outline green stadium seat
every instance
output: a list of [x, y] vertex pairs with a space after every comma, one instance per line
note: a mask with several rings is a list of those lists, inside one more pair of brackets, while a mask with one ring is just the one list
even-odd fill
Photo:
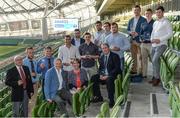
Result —
[[102, 116], [105, 117], [110, 117], [110, 113], [109, 106], [108, 102], [104, 102], [101, 106], [100, 111]]

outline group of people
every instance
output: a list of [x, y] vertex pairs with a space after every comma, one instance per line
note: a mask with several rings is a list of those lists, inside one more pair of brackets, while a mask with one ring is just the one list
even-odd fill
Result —
[[154, 86], [158, 86], [160, 82], [160, 57], [166, 49], [167, 47], [168, 38], [169, 39], [173, 36], [172, 26], [168, 19], [165, 18], [164, 15], [165, 10], [163, 6], [158, 6], [155, 11], [156, 15], [156, 20], [152, 19], [153, 12], [150, 8], [145, 11], [145, 18], [140, 15], [141, 9], [139, 5], [137, 5], [133, 8], [134, 16], [134, 17], [129, 20], [127, 30], [130, 36], [131, 40], [131, 53], [134, 60], [132, 71], [131, 73], [134, 74], [141, 74], [143, 78], [147, 78], [148, 58], [152, 62], [153, 70], [153, 76], [151, 81], [148, 82]]
[[114, 81], [117, 77], [117, 75], [122, 73], [124, 69], [124, 52], [130, 49], [134, 60], [133, 68], [131, 74], [138, 74], [138, 54], [142, 59], [142, 71], [139, 71], [145, 79], [147, 76], [148, 57], [152, 57], [153, 71], [153, 78], [150, 82], [156, 87], [159, 83], [160, 76], [159, 75], [160, 65], [159, 58], [165, 50], [167, 46], [167, 41], [172, 35], [172, 28], [169, 22], [164, 16], [164, 8], [160, 5], [156, 10], [157, 19], [155, 22], [152, 18], [153, 12], [151, 9], [147, 9], [145, 13], [146, 19], [140, 15], [141, 9], [137, 4], [133, 9], [135, 16], [129, 21], [127, 29], [131, 40], [130, 40], [123, 34], [118, 31], [118, 24], [114, 22], [112, 23], [106, 22], [103, 24], [99, 20], [95, 23], [97, 31], [93, 34], [86, 32], [82, 39], [80, 29], [75, 29], [73, 39], [70, 35], [66, 35], [64, 39], [64, 45], [60, 46], [58, 52], [58, 57], [56, 58], [52, 56], [52, 48], [47, 46], [44, 50], [44, 57], [36, 61], [34, 58], [34, 50], [31, 46], [26, 49], [27, 56], [24, 59], [20, 56], [14, 56], [15, 67], [8, 70], [5, 84], [12, 88], [13, 116], [17, 117], [20, 116], [20, 106], [23, 105], [23, 116], [28, 117], [28, 101], [33, 95], [38, 86], [36, 85], [41, 79], [41, 86], [44, 97], [49, 103], [56, 102], [60, 113], [68, 115], [66, 108], [66, 102], [72, 105], [72, 94], [88, 86], [89, 81], [93, 83], [93, 95], [92, 102], [99, 102], [103, 101], [100, 89], [100, 84], [107, 84], [107, 89], [109, 101], [109, 106], [113, 108], [114, 102], [114, 91], [115, 93]]

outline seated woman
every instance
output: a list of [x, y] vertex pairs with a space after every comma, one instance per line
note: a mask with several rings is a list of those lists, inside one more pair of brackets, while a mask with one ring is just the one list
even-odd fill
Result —
[[83, 88], [87, 87], [88, 83], [88, 81], [87, 72], [83, 69], [80, 68], [81, 62], [79, 59], [73, 59], [72, 63], [73, 69], [73, 70], [68, 73], [68, 82], [69, 88], [72, 93], [76, 92], [82, 88]]

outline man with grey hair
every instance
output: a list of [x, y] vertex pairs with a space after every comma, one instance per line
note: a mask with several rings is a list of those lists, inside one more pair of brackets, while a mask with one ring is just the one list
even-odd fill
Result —
[[71, 93], [67, 90], [67, 72], [62, 69], [62, 60], [60, 58], [56, 58], [54, 62], [54, 67], [48, 70], [45, 76], [45, 81], [44, 88], [45, 96], [46, 100], [50, 103], [52, 103], [52, 101], [55, 101], [61, 114], [66, 114], [67, 117], [68, 115], [68, 113], [65, 106], [65, 101], [69, 101], [68, 102], [71, 106], [72, 97]]
[[[8, 70], [7, 73], [6, 77], [5, 84], [11, 87], [12, 92], [11, 93], [12, 95], [11, 99], [13, 103], [12, 102], [13, 106], [12, 109], [13, 113], [13, 117], [18, 117], [22, 116], [24, 117], [28, 117], [28, 104], [29, 100], [33, 94], [34, 92], [31, 76], [30, 72], [28, 67], [23, 65], [23, 57], [18, 55], [14, 57], [14, 60], [15, 66]], [[21, 116], [20, 112], [20, 108], [22, 106], [23, 113]]]

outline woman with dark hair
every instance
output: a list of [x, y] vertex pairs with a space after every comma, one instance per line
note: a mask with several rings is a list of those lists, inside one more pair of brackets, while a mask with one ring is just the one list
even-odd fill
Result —
[[73, 69], [73, 70], [69, 72], [68, 77], [69, 85], [69, 89], [72, 91], [70, 92], [75, 91], [75, 92], [77, 91], [81, 89], [81, 88], [85, 88], [88, 84], [88, 79], [86, 71], [83, 69], [81, 69], [80, 64], [81, 66], [81, 61], [78, 59], [73, 59], [72, 63]]

